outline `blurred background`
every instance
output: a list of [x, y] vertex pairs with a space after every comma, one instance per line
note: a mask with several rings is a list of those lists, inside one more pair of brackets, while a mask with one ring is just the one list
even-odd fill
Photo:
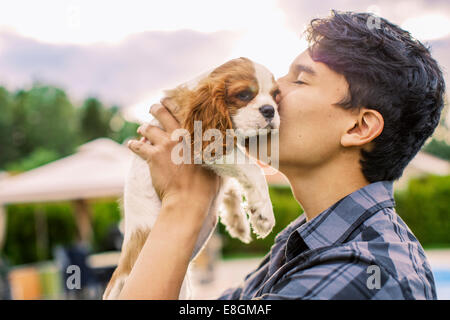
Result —
[[[284, 75], [293, 59], [307, 47], [301, 36], [306, 24], [314, 17], [328, 15], [331, 9], [374, 12], [409, 30], [414, 36], [431, 47], [432, 53], [442, 67], [448, 84], [450, 63], [450, 3], [446, 0], [382, 1], [354, 0], [330, 1], [298, 1], [294, 0], [244, 1], [115, 1], [16, 0], [0, 2], [0, 299], [99, 299], [117, 262], [122, 241], [120, 199], [131, 152], [123, 144], [135, 134], [139, 122], [151, 120], [147, 110], [151, 104], [159, 101], [163, 89], [170, 88], [230, 59], [245, 56], [265, 65], [278, 77]], [[406, 222], [425, 248], [432, 266], [440, 299], [450, 299], [450, 114], [446, 105], [438, 128], [395, 185], [397, 212]], [[220, 224], [208, 246], [192, 265], [194, 298], [213, 299], [229, 287], [235, 285], [260, 262], [262, 257], [270, 248], [277, 233], [302, 213], [282, 175], [267, 176], [277, 221], [274, 231], [265, 239], [245, 245], [229, 237]], [[72, 265], [78, 266], [80, 270], [67, 269]], [[73, 282], [78, 270], [81, 278]]]

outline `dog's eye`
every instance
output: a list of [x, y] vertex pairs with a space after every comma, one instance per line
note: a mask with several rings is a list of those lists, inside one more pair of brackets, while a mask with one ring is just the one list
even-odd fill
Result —
[[239, 99], [243, 101], [250, 101], [252, 99], [253, 95], [251, 91], [249, 90], [245, 90], [240, 92], [235, 96]]

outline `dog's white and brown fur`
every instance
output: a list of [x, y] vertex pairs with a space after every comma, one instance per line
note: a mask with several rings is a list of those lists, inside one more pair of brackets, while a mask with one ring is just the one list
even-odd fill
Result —
[[[193, 137], [194, 131], [194, 121], [202, 121], [203, 130], [215, 128], [220, 130], [225, 138], [226, 130], [239, 129], [249, 134], [253, 131], [256, 135], [258, 129], [278, 128], [280, 120], [274, 96], [279, 92], [273, 76], [266, 68], [246, 58], [239, 58], [228, 62], [192, 81], [165, 92], [165, 99], [172, 99], [172, 106], [178, 106], [170, 111], [180, 123]], [[240, 149], [235, 142], [231, 153], [224, 153], [224, 157], [234, 157], [238, 152], [246, 158], [245, 164], [230, 164], [226, 160], [221, 163], [203, 164], [222, 177], [220, 190], [206, 218], [197, 240], [191, 259], [195, 257], [206, 243], [215, 228], [219, 215], [229, 234], [247, 243], [251, 240], [250, 225], [258, 237], [265, 237], [272, 229], [275, 222], [267, 184], [261, 168]], [[116, 299], [133, 267], [135, 262], [160, 211], [161, 203], [153, 187], [147, 163], [139, 157], [135, 156], [125, 185], [124, 202], [125, 230], [121, 256], [117, 267], [104, 293], [103, 299]], [[188, 297], [187, 276], [180, 291], [180, 300]], [[241, 205], [243, 193], [247, 201], [246, 209]]]

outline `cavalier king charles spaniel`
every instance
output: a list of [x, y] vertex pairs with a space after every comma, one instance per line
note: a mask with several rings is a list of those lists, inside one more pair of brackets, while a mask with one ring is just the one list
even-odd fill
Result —
[[[245, 58], [231, 60], [191, 81], [165, 92], [165, 98], [174, 102], [167, 105], [174, 116], [193, 138], [195, 134], [195, 121], [201, 121], [203, 130], [214, 129], [219, 130], [225, 136], [231, 132], [235, 133], [231, 148], [207, 163], [201, 162], [221, 177], [220, 190], [204, 222], [191, 257], [191, 262], [205, 245], [216, 226], [219, 216], [230, 235], [246, 243], [251, 242], [250, 225], [257, 237], [262, 238], [270, 234], [275, 222], [272, 206], [264, 173], [256, 161], [243, 150], [236, 141], [237, 135], [246, 136], [246, 143], [249, 136], [258, 137], [261, 131], [266, 132], [279, 127], [280, 120], [275, 100], [279, 90], [272, 74], [265, 67]], [[104, 293], [103, 299], [117, 299], [122, 288], [144, 244], [161, 208], [161, 202], [152, 185], [148, 164], [142, 159], [135, 155], [125, 184], [123, 205], [125, 222], [124, 240], [118, 265]], [[189, 292], [187, 274], [180, 292], [180, 299], [187, 299]], [[224, 157], [229, 159], [239, 154], [245, 158], [245, 163], [237, 163], [223, 162]], [[202, 151], [209, 145], [202, 141]], [[244, 194], [247, 205], [241, 205]], [[160, 125], [154, 119], [151, 124]]]

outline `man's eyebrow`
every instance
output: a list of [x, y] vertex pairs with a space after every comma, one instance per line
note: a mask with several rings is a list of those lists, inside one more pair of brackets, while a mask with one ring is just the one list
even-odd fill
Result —
[[301, 64], [298, 64], [294, 65], [294, 71], [296, 71], [296, 73], [304, 72], [314, 76], [315, 75], [317, 74], [316, 71], [309, 66]]

